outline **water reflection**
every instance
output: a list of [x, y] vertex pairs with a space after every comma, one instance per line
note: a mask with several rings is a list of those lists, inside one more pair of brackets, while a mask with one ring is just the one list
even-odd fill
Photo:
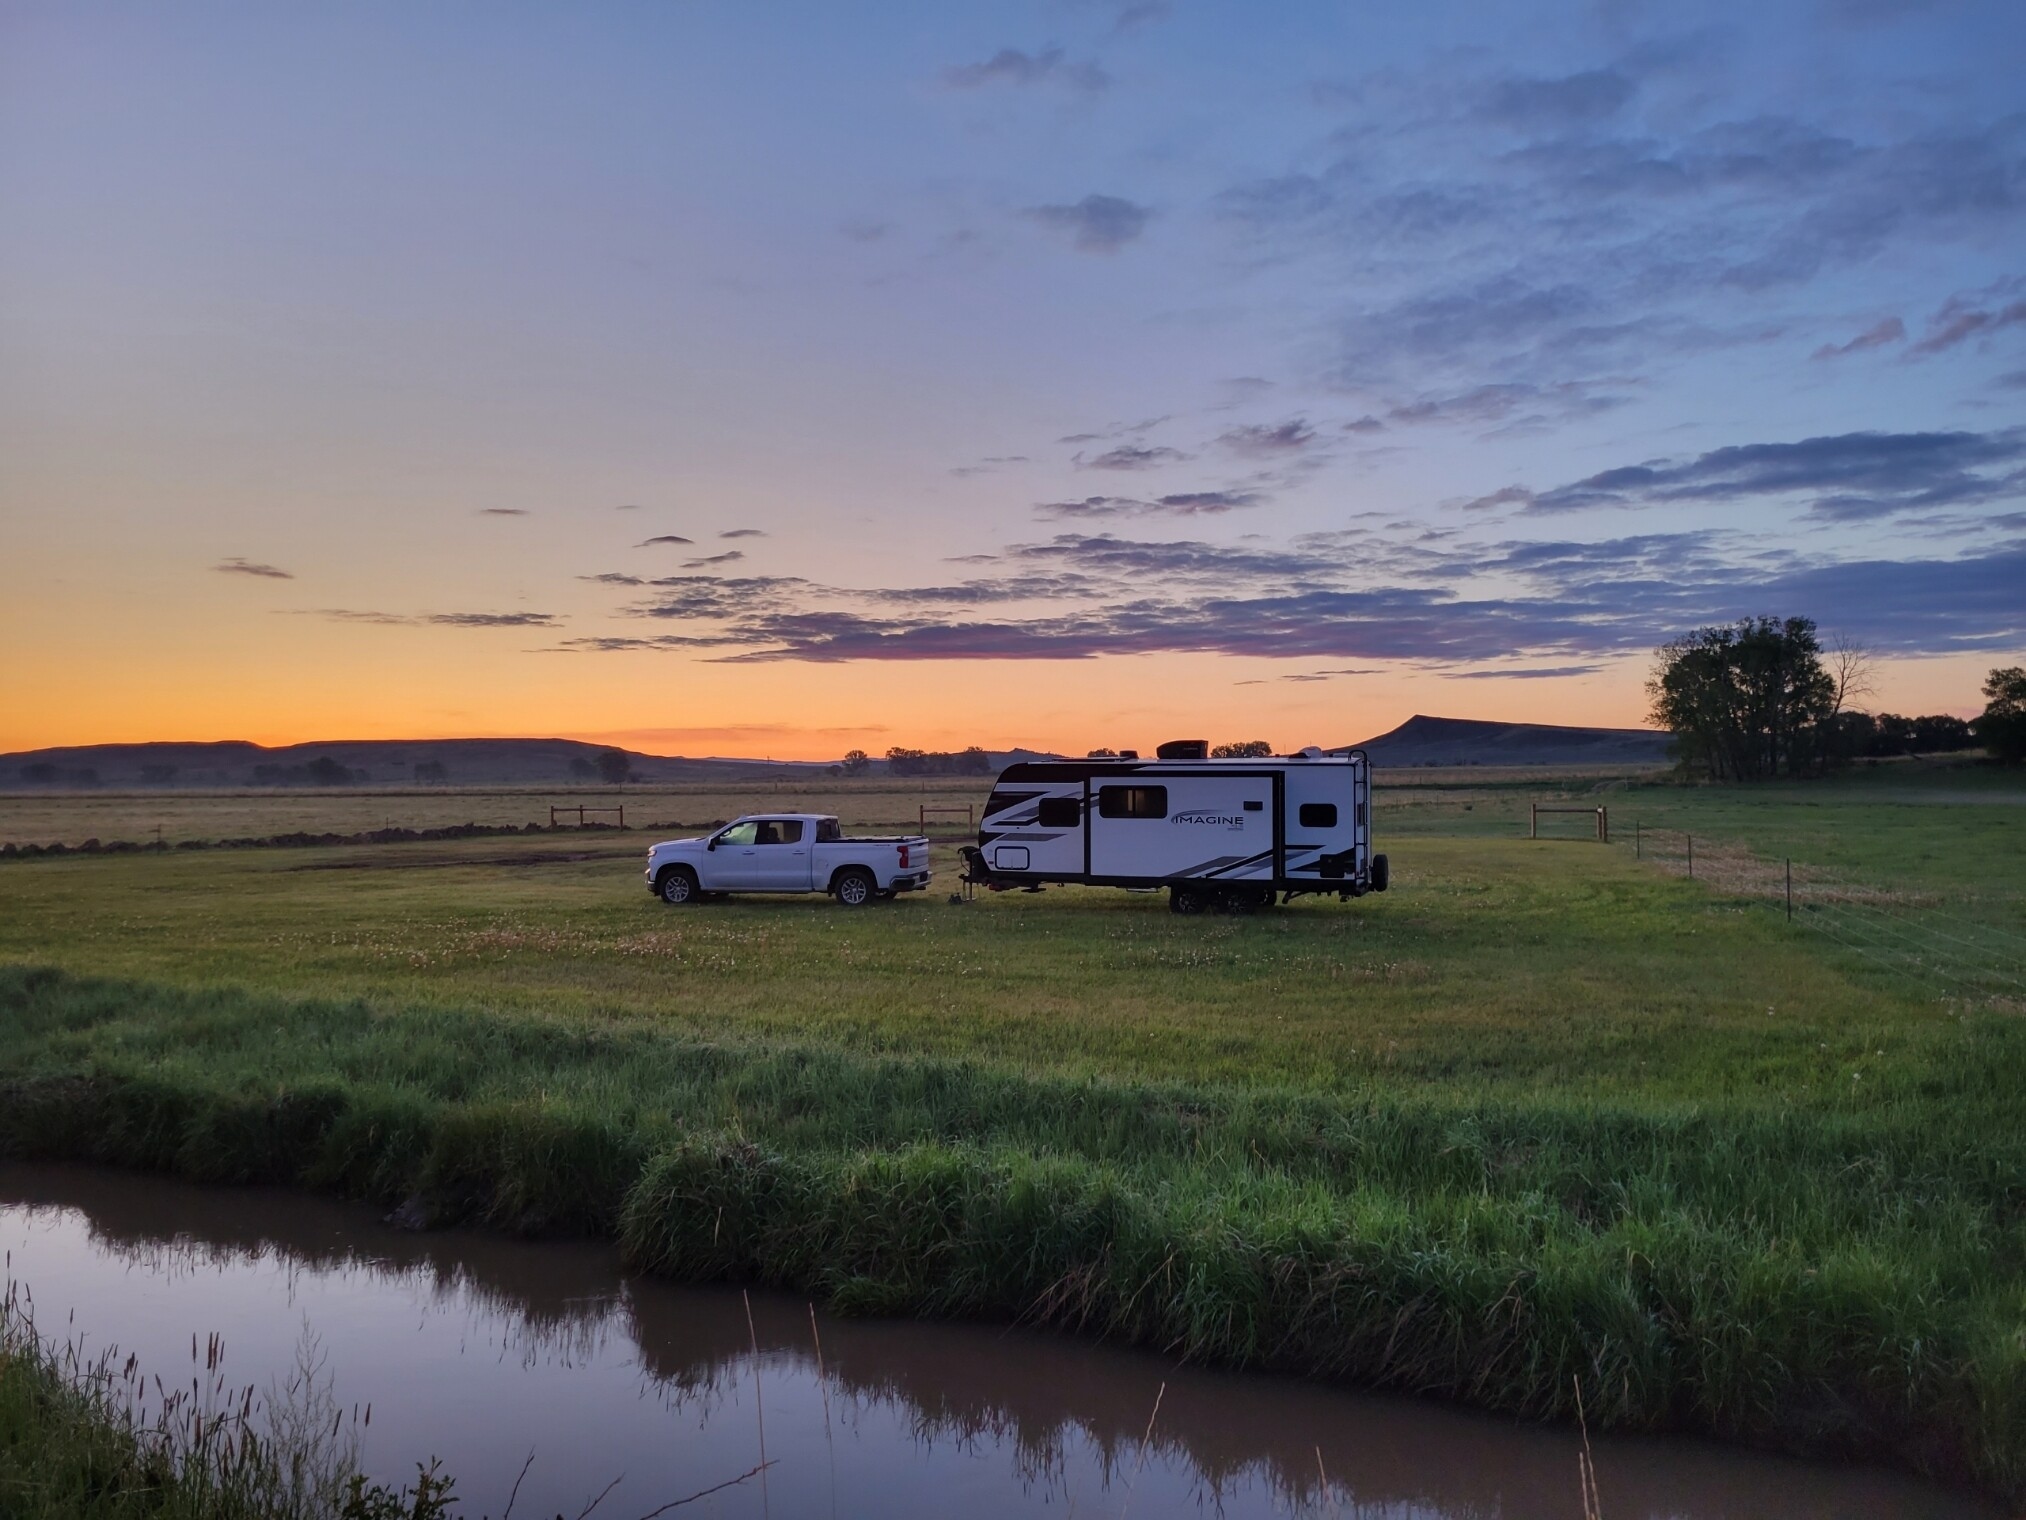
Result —
[[[377, 1412], [363, 1455], [378, 1477], [400, 1477], [418, 1457], [442, 1455], [472, 1514], [496, 1513], [530, 1449], [536, 1453], [518, 1513], [573, 1513], [615, 1475], [622, 1481], [602, 1512], [636, 1515], [751, 1468], [764, 1438], [772, 1468], [690, 1511], [723, 1515], [1025, 1515], [1304, 1514], [1506, 1520], [1579, 1515], [1576, 1436], [1406, 1400], [1356, 1395], [1289, 1380], [1223, 1374], [1009, 1328], [830, 1319], [792, 1297], [627, 1278], [609, 1247], [516, 1242], [466, 1233], [404, 1234], [357, 1207], [270, 1189], [206, 1189], [84, 1169], [0, 1165], [0, 1232], [11, 1274], [33, 1291], [45, 1326], [69, 1316], [98, 1342], [167, 1358], [194, 1333], [224, 1332], [232, 1373], [259, 1382], [287, 1363], [306, 1325], [323, 1343], [341, 1402], [372, 1400]], [[1597, 1440], [1605, 1513], [1619, 1517], [1918, 1516], [1996, 1513], [1894, 1475], [1772, 1458], [1688, 1440]]]

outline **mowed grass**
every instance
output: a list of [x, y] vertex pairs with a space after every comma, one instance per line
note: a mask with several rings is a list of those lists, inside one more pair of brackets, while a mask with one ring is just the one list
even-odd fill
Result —
[[[375, 847], [46, 859], [0, 864], [0, 973], [0, 1151], [88, 1156], [204, 1177], [293, 1181], [510, 1229], [614, 1233], [645, 1268], [781, 1282], [868, 1310], [1027, 1316], [1222, 1360], [1438, 1393], [1529, 1415], [1569, 1414], [1578, 1383], [1592, 1421], [1882, 1454], [2019, 1499], [2026, 1490], [2026, 1035], [2016, 1001], [1942, 997], [1804, 930], [1606, 847], [1502, 837], [1392, 837], [1395, 890], [1350, 904], [1311, 900], [1255, 917], [1176, 919], [1160, 897], [1064, 888], [949, 905], [941, 892], [854, 912], [817, 898], [666, 908], [645, 893], [638, 841], [593, 835]], [[1923, 835], [1965, 853], [1999, 802], [1923, 806]], [[2011, 864], [1960, 883], [1999, 915], [2018, 910]], [[1792, 806], [1775, 798], [1746, 822], [1791, 828]]]
[[1314, 898], [1258, 917], [1176, 919], [1159, 896], [1070, 888], [992, 896], [955, 908], [938, 891], [853, 913], [822, 898], [746, 899], [676, 910], [647, 895], [634, 848], [547, 840], [46, 860], [0, 868], [0, 959], [179, 985], [360, 997], [383, 1009], [457, 1008], [643, 1026], [688, 1038], [816, 1042], [851, 1050], [981, 1058], [1024, 1070], [1193, 1081], [1288, 1082], [1333, 1092], [1378, 1079], [1474, 1091], [1634, 1092], [1694, 1100], [1738, 1094], [1841, 1106], [1864, 1080], [1887, 1081], [1917, 1051], [1946, 1052], [1967, 1038], [1960, 1007], [1917, 999], [1788, 930], [1614, 852], [1541, 842], [1426, 839], [1398, 849], [1394, 891], [1348, 904]]

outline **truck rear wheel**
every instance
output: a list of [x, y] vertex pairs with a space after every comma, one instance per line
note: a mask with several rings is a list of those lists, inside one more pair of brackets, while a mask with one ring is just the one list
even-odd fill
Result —
[[876, 885], [872, 876], [862, 869], [852, 868], [840, 872], [833, 883], [833, 892], [839, 904], [852, 907], [862, 906], [873, 900], [876, 890]]
[[698, 882], [693, 870], [686, 866], [677, 865], [665, 869], [658, 879], [659, 895], [670, 905], [687, 905], [698, 901], [702, 895], [698, 890]]

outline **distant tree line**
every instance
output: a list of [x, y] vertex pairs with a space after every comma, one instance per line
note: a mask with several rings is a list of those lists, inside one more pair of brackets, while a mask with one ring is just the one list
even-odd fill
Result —
[[570, 763], [571, 774], [581, 778], [595, 778], [606, 784], [617, 786], [637, 778], [631, 766], [631, 758], [625, 751], [615, 748], [607, 748], [588, 758], [581, 756], [573, 757]]
[[984, 748], [975, 745], [956, 752], [928, 751], [896, 746], [889, 749], [885, 756], [890, 774], [897, 776], [927, 776], [950, 775], [975, 776], [992, 774], [995, 768], [990, 755]]
[[1852, 702], [1869, 691], [1870, 657], [1849, 644], [1825, 646], [1812, 619], [1757, 617], [1694, 631], [1660, 648], [1648, 687], [1653, 722], [1675, 734], [1677, 756], [1685, 769], [1719, 781], [1746, 781], [1817, 775], [1855, 759], [1956, 752], [1981, 744], [1996, 758], [2017, 764], [2026, 746], [2026, 670], [1994, 670], [1983, 687], [1989, 706], [1971, 723], [1946, 714], [1911, 718], [1854, 711]]

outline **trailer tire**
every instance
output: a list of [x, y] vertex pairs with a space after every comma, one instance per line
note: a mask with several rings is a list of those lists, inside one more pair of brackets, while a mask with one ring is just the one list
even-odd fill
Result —
[[861, 907], [873, 901], [877, 894], [876, 884], [871, 874], [861, 868], [848, 868], [839, 872], [833, 881], [832, 892], [839, 904], [848, 907]]
[[657, 891], [665, 903], [678, 906], [693, 904], [701, 898], [696, 875], [689, 866], [675, 865], [664, 869], [657, 878]]
[[1169, 887], [1171, 912], [1184, 915], [1200, 915], [1210, 906], [1210, 895], [1205, 889], [1195, 883], [1173, 883]]
[[1389, 858], [1383, 853], [1374, 855], [1371, 862], [1371, 890], [1382, 893], [1388, 890], [1390, 879]]

